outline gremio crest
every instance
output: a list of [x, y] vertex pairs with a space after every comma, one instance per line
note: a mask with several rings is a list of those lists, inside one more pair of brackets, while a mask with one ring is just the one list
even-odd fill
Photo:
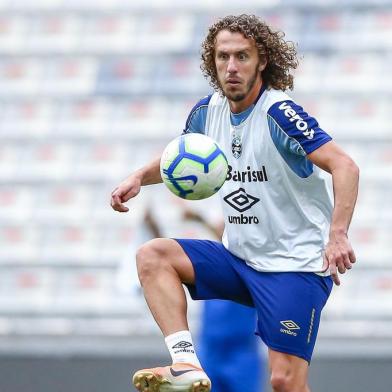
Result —
[[234, 135], [232, 141], [232, 152], [233, 156], [237, 159], [241, 156], [242, 150], [242, 141], [240, 136], [236, 135]]

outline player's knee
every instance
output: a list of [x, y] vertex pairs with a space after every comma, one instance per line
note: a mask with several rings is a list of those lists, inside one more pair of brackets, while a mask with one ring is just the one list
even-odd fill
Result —
[[273, 372], [271, 375], [270, 382], [274, 392], [282, 392], [286, 391], [287, 386], [288, 382], [287, 375], [281, 372]]
[[136, 259], [138, 274], [141, 281], [153, 274], [157, 272], [162, 262], [161, 258], [162, 252], [158, 244], [156, 244], [156, 240], [151, 240], [141, 246], [138, 250], [136, 254]]
[[301, 392], [305, 391], [303, 389], [299, 389], [299, 385], [295, 382], [295, 378], [288, 372], [277, 371], [273, 372], [272, 371], [270, 382], [274, 392]]

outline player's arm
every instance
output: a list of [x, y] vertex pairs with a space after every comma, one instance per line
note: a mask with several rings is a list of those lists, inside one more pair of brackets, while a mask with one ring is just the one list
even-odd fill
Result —
[[[111, 205], [113, 209], [119, 212], [126, 212], [130, 209], [123, 205], [123, 204], [140, 193], [141, 186], [154, 184], [162, 182], [160, 174], [160, 158], [158, 158], [149, 164], [131, 174], [128, 178], [121, 182], [119, 186], [114, 189], [111, 195]], [[204, 133], [207, 111], [207, 107], [211, 96], [207, 96], [200, 100], [194, 107], [188, 117], [183, 133], [193, 132]]]
[[325, 269], [329, 268], [335, 284], [339, 285], [340, 282], [337, 271], [344, 273], [347, 269], [351, 269], [356, 258], [347, 236], [348, 231], [357, 198], [359, 177], [359, 169], [352, 159], [334, 142], [330, 141], [314, 151], [307, 156], [313, 163], [332, 175], [334, 195], [334, 207], [330, 229], [329, 240], [325, 252]]
[[150, 185], [162, 182], [160, 174], [160, 158], [157, 158], [142, 168], [134, 172], [119, 184], [119, 186], [114, 189], [111, 195], [111, 207], [118, 212], [126, 212], [130, 209], [123, 204], [132, 198], [138, 195], [142, 186], [146, 185]]

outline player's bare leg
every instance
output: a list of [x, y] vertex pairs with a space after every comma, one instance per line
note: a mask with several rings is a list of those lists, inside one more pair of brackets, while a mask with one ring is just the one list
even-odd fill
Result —
[[307, 383], [308, 375], [308, 368], [309, 366], [307, 361], [299, 357], [279, 352], [269, 349], [269, 364], [271, 375], [271, 385], [274, 392], [311, 392]]
[[187, 283], [194, 283], [194, 272], [192, 264], [180, 245], [175, 240], [160, 238], [149, 241], [140, 248], [137, 254], [137, 265], [139, 277], [143, 290], [146, 301], [155, 320], [165, 336], [175, 332], [188, 329], [188, 324], [186, 316], [187, 308], [186, 298], [182, 282]]
[[[166, 338], [166, 343], [178, 334], [182, 336], [189, 334], [187, 318], [187, 303], [184, 289], [181, 283], [194, 283], [194, 272], [192, 264], [180, 245], [175, 240], [159, 238], [149, 241], [140, 248], [137, 254], [137, 265], [139, 278], [143, 288], [145, 298], [153, 316]], [[191, 354], [185, 354], [193, 360], [186, 364], [183, 359], [178, 363], [175, 358], [181, 358], [181, 353], [175, 354], [171, 343], [168, 347], [173, 359], [173, 365], [169, 366], [150, 369], [143, 369], [135, 373], [133, 377], [133, 382], [138, 391], [149, 392], [170, 392], [174, 391], [201, 392], [209, 392], [211, 387], [210, 379], [202, 370], [193, 349]], [[178, 341], [181, 352], [181, 345], [185, 341]]]

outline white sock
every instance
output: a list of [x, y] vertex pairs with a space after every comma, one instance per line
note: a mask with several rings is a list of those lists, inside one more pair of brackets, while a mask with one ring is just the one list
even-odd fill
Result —
[[190, 331], [184, 330], [172, 334], [165, 337], [165, 342], [170, 353], [173, 363], [189, 363], [194, 365], [198, 367], [202, 367], [197, 357], [193, 343]]

